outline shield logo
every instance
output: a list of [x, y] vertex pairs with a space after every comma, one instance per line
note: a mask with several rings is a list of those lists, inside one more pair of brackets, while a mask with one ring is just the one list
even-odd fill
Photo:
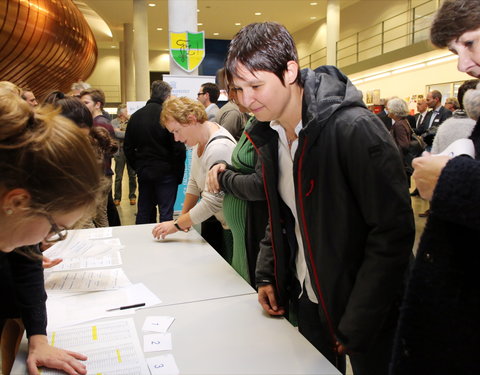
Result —
[[201, 64], [205, 56], [205, 52], [204, 31], [194, 33], [186, 31], [181, 33], [170, 32], [170, 55], [178, 66], [187, 72], [191, 72]]

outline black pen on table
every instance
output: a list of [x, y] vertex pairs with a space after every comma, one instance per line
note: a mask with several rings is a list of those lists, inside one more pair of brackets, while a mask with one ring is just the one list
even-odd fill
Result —
[[108, 309], [105, 311], [110, 312], [108, 311], [122, 310], [134, 308], [141, 307], [145, 306], [145, 303], [137, 303], [139, 304], [128, 305], [115, 308]]

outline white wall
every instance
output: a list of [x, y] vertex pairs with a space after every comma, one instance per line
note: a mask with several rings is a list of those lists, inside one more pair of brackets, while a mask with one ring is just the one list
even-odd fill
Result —
[[98, 54], [97, 63], [91, 76], [86, 81], [93, 87], [102, 89], [105, 93], [107, 102], [121, 102], [120, 79], [120, 68], [119, 49], [99, 49]]
[[[426, 95], [426, 86], [456, 81], [462, 81], [474, 78], [466, 74], [458, 72], [457, 67], [457, 60], [446, 62], [407, 72], [401, 73], [378, 79], [358, 84], [355, 86], [362, 91], [365, 99], [366, 91], [380, 89], [380, 98], [385, 98], [393, 96], [397, 96], [404, 99], [413, 95], [421, 94]], [[356, 73], [353, 77], [360, 77], [362, 73]]]

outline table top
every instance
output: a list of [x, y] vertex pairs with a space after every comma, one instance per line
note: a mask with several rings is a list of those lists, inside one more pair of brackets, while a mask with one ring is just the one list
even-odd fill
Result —
[[113, 236], [120, 239], [125, 248], [121, 253], [123, 263], [122, 267], [132, 283], [142, 282], [161, 299], [163, 305], [191, 302], [240, 295], [256, 293], [254, 289], [236, 273], [226, 261], [194, 230], [190, 230], [188, 233], [178, 232], [169, 236], [164, 240], [154, 240], [151, 231], [154, 225], [148, 224], [146, 225], [113, 227]]
[[[141, 343], [143, 339], [142, 325], [146, 317], [154, 315], [171, 316], [176, 319], [168, 331], [172, 333], [173, 354], [181, 374], [206, 374], [217, 375], [224, 374], [261, 375], [282, 374], [299, 375], [336, 375], [340, 373], [285, 319], [268, 316], [258, 303], [256, 291], [236, 273], [210, 245], [194, 230], [187, 233], [176, 233], [163, 240], [154, 240], [151, 233], [154, 224], [113, 227], [113, 237], [118, 237], [125, 247], [122, 251], [123, 269], [132, 283], [142, 282], [163, 301], [161, 305], [136, 311], [134, 319]], [[11, 374], [25, 374], [26, 342], [24, 338]], [[145, 353], [146, 357], [155, 357], [158, 353]]]

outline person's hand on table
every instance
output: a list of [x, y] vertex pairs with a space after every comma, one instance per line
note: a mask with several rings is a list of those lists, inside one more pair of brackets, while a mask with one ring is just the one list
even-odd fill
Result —
[[421, 197], [428, 200], [431, 200], [439, 177], [446, 164], [450, 159], [450, 156], [444, 155], [437, 155], [433, 156], [430, 154], [425, 152], [421, 157], [415, 158], [412, 162], [412, 167], [414, 168], [413, 177]]
[[44, 367], [61, 370], [70, 375], [87, 374], [86, 366], [78, 360], [87, 360], [86, 356], [82, 354], [53, 347], [48, 344], [48, 338], [44, 335], [34, 335], [29, 338], [29, 351], [27, 361], [28, 374], [33, 375], [39, 375], [38, 367], [44, 366]]
[[47, 257], [43, 256], [42, 259], [42, 265], [44, 269], [52, 268], [53, 267], [57, 265], [63, 261], [63, 259], [59, 258], [51, 259]]
[[261, 305], [266, 312], [271, 315], [277, 316], [284, 315], [285, 311], [283, 307], [278, 306], [276, 299], [275, 290], [272, 284], [264, 285], [258, 288], [258, 300]]
[[152, 233], [154, 238], [157, 239], [165, 239], [166, 236], [173, 233], [177, 232], [179, 230], [175, 227], [173, 219], [172, 221], [168, 221], [162, 222], [158, 224], [153, 228]]
[[216, 193], [220, 192], [220, 185], [218, 179], [218, 174], [226, 170], [226, 166], [224, 163], [220, 163], [215, 165], [211, 168], [207, 174], [206, 183], [206, 190], [211, 193]]

